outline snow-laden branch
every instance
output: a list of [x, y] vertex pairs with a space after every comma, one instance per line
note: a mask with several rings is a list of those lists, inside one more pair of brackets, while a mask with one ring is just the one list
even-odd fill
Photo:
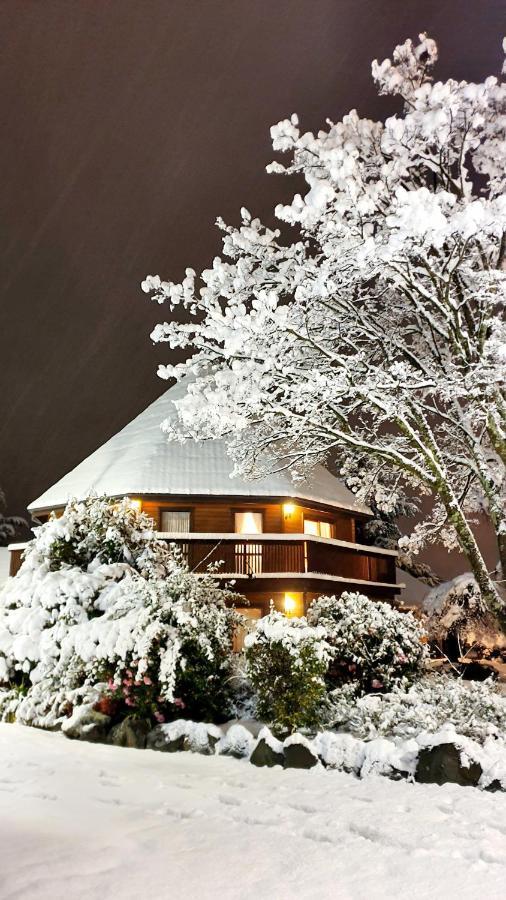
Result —
[[302, 131], [295, 115], [271, 128], [274, 151], [289, 155], [289, 164], [273, 163], [269, 171], [306, 179], [307, 191], [276, 207], [277, 219], [295, 227], [296, 239], [288, 243], [242, 208], [239, 228], [217, 221], [223, 233], [223, 255], [199, 276], [190, 268], [179, 285], [148, 275], [142, 289], [170, 308], [170, 320], [155, 328], [152, 339], [189, 353], [188, 363], [159, 367], [162, 378], [191, 378], [186, 396], [177, 403], [177, 423], [166, 426], [170, 439], [228, 437], [237, 472], [255, 475], [276, 467], [290, 470], [295, 478], [303, 478], [315, 463], [336, 456], [342, 473], [362, 498], [391, 511], [407, 494], [431, 492], [436, 506], [414, 535], [413, 550], [436, 535], [450, 546], [457, 542], [467, 556], [484, 596], [495, 609], [501, 605], [470, 526], [477, 511], [488, 516], [497, 536], [502, 562], [506, 563], [504, 505], [506, 442], [505, 362], [506, 224], [506, 88], [493, 76], [478, 84], [461, 81], [432, 82], [431, 71], [438, 57], [435, 41], [422, 34], [418, 45], [408, 41], [394, 50], [393, 59], [373, 63], [373, 74], [381, 93], [399, 94], [405, 101], [404, 111], [380, 123], [360, 118], [355, 110], [316, 134]]

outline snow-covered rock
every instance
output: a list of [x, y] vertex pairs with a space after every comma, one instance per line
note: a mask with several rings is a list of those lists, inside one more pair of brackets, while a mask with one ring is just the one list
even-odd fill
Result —
[[75, 709], [72, 715], [62, 723], [62, 731], [66, 737], [73, 739], [95, 742], [102, 742], [106, 740], [111, 721], [110, 717], [95, 710], [91, 704], [84, 704]]
[[249, 758], [252, 752], [255, 740], [251, 732], [242, 724], [235, 723], [229, 726], [217, 745], [217, 752], [221, 755], [229, 755], [238, 758]]
[[452, 743], [442, 743], [431, 747], [424, 747], [420, 750], [417, 762], [415, 777], [416, 781], [422, 783], [433, 783], [441, 785], [450, 782], [465, 786], [477, 786], [482, 775], [482, 769], [479, 763], [468, 758], [464, 760], [460, 749]]
[[264, 767], [283, 766], [284, 762], [284, 751], [282, 742], [275, 738], [266, 726], [260, 732], [257, 742], [250, 757], [250, 762], [257, 767]]
[[147, 748], [164, 752], [175, 752], [185, 750], [206, 755], [214, 753], [215, 746], [222, 737], [222, 732], [215, 724], [197, 723], [185, 720], [177, 720], [173, 722], [158, 725], [149, 732], [146, 743]]
[[127, 747], [141, 749], [145, 748], [147, 736], [150, 729], [149, 723], [145, 720], [129, 716], [112, 728], [108, 736], [108, 743], [121, 747]]
[[302, 735], [297, 733], [292, 735], [284, 741], [283, 745], [284, 755], [284, 768], [290, 768], [310, 769], [319, 764], [319, 759], [312, 742]]
[[322, 732], [317, 735], [314, 741], [314, 747], [325, 767], [346, 771], [350, 773], [359, 774], [363, 765], [365, 753], [365, 742], [356, 738], [349, 734], [330, 732]]

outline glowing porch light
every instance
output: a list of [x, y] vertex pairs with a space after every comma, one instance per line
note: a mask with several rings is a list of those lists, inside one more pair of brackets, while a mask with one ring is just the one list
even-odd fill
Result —
[[296, 505], [290, 502], [283, 504], [283, 510], [284, 516], [285, 518], [289, 518], [294, 514], [296, 509]]
[[297, 606], [297, 602], [294, 596], [289, 593], [285, 593], [284, 598], [284, 610], [287, 617], [292, 616]]
[[130, 497], [126, 498], [129, 506], [133, 509], [140, 511], [142, 507], [142, 503], [141, 499], [137, 498], [128, 498]]

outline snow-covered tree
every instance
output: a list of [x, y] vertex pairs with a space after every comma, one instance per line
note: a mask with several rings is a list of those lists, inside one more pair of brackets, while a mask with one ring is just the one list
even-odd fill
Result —
[[0, 487], [0, 546], [6, 546], [15, 536], [19, 530], [27, 526], [26, 520], [18, 516], [5, 516], [6, 504], [6, 499], [3, 491]]
[[417, 553], [427, 542], [442, 540], [450, 548], [458, 545], [466, 555], [487, 605], [497, 611], [503, 608], [496, 584], [488, 571], [471, 527], [476, 512], [484, 512], [495, 530], [501, 561], [506, 572], [506, 529], [504, 495], [506, 450], [505, 350], [506, 160], [506, 88], [494, 75], [479, 84], [453, 80], [434, 82], [430, 74], [438, 56], [435, 42], [423, 34], [417, 46], [409, 40], [395, 49], [392, 59], [372, 63], [373, 76], [381, 93], [399, 96], [403, 110], [381, 123], [363, 119], [354, 111], [315, 134], [301, 131], [296, 114], [271, 129], [274, 150], [290, 154], [288, 166], [275, 161], [268, 170], [305, 179], [308, 191], [275, 208], [278, 219], [298, 229], [291, 243], [285, 230], [270, 230], [243, 208], [240, 228], [222, 223], [224, 255], [199, 276], [190, 268], [181, 283], [162, 282], [158, 276], [147, 276], [142, 288], [161, 303], [167, 301], [173, 317], [153, 330], [153, 339], [190, 353], [187, 364], [161, 366], [158, 373], [165, 378], [193, 376], [185, 398], [178, 403], [178, 424], [165, 426], [171, 438], [228, 436], [237, 472], [256, 474], [273, 467], [290, 469], [296, 477], [304, 477], [314, 463], [338, 457], [342, 474], [360, 495], [388, 511], [405, 495], [433, 497], [432, 509], [402, 543], [404, 552]]

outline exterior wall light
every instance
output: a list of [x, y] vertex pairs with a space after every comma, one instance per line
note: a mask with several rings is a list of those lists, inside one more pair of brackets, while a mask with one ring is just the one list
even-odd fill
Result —
[[291, 503], [284, 503], [283, 506], [283, 510], [284, 518], [290, 518], [294, 513], [296, 509], [296, 508], [295, 504]]
[[142, 503], [141, 499], [137, 498], [127, 498], [128, 502], [128, 505], [133, 509], [140, 511], [142, 507]]

